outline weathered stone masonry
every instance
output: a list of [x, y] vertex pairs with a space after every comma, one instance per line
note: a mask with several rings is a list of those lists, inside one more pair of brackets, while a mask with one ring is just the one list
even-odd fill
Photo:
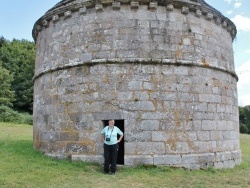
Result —
[[232, 43], [237, 31], [233, 23], [202, 0], [158, 0], [154, 1], [142, 0], [137, 1], [121, 0], [117, 1], [105, 0], [65, 0], [60, 2], [41, 17], [34, 25], [33, 34], [37, 47], [36, 64], [34, 82], [34, 147], [50, 156], [62, 158], [69, 157], [73, 160], [93, 161], [102, 163], [103, 148], [100, 133], [103, 127], [102, 120], [113, 119], [124, 119], [125, 139], [124, 165], [148, 164], [166, 165], [196, 169], [213, 166], [217, 168], [230, 168], [240, 163], [241, 155], [239, 144], [239, 131], [237, 95], [237, 75], [235, 75]]

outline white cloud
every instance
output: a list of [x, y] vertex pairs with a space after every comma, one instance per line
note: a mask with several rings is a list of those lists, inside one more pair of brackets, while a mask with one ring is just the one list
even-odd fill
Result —
[[232, 1], [233, 0], [223, 0], [228, 4], [230, 4]]
[[238, 92], [239, 95], [238, 96], [239, 105], [242, 106], [250, 105], [250, 61], [249, 61], [245, 63], [236, 68], [236, 72], [239, 78], [239, 80], [237, 84]]
[[248, 54], [250, 54], [250, 50], [248, 50], [244, 51]]
[[250, 86], [250, 61], [248, 62], [247, 62], [243, 64], [236, 68], [236, 72], [239, 78], [238, 85], [239, 90], [240, 88], [244, 88], [247, 84], [248, 85]]
[[228, 15], [229, 15], [233, 13], [233, 12], [234, 11], [230, 10], [225, 13]]
[[225, 3], [229, 4], [233, 4], [235, 8], [238, 8], [242, 5], [241, 0], [224, 0]]
[[246, 31], [250, 31], [250, 18], [242, 16], [243, 15], [236, 15], [233, 19], [232, 17], [232, 21], [235, 23], [238, 30]]
[[238, 100], [238, 105], [240, 106], [244, 106], [242, 107], [249, 105], [250, 105], [250, 94], [248, 94], [241, 96]]
[[234, 5], [235, 8], [238, 8], [243, 4], [239, 2], [235, 2]]

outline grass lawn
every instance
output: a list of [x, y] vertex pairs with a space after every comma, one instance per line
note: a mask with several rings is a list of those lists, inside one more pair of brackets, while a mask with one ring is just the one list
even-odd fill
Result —
[[0, 188], [4, 187], [8, 188], [13, 187], [20, 187], [35, 188], [39, 187], [46, 188], [66, 188], [68, 187], [73, 188], [77, 187], [88, 188], [131, 188], [157, 188], [174, 187], [197, 188], [202, 188], [206, 187], [213, 188], [226, 188], [241, 187], [243, 188], [250, 187], [250, 135], [245, 135], [241, 134], [242, 164], [232, 169], [215, 170], [217, 169], [188, 171], [188, 170], [165, 167], [147, 168], [145, 166], [130, 168], [120, 168], [117, 172], [116, 176], [104, 175], [102, 172], [102, 166], [94, 164], [90, 164], [81, 162], [73, 162], [65, 160], [57, 160], [45, 156], [33, 149], [32, 142], [32, 126], [26, 125], [4, 123], [0, 123]]

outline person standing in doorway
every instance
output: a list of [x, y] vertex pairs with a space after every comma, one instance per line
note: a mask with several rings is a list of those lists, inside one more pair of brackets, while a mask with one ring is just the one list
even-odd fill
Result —
[[[114, 126], [115, 122], [112, 118], [110, 121], [109, 119], [109, 125], [104, 128], [101, 132], [103, 141], [104, 141], [104, 173], [107, 174], [111, 171], [111, 175], [115, 175], [116, 170], [117, 158], [119, 146], [119, 142], [121, 141], [123, 137], [123, 133], [118, 127]], [[119, 139], [117, 139], [117, 134], [119, 135]]]

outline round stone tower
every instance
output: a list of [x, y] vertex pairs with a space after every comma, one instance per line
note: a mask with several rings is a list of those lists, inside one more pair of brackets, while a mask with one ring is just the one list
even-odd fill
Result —
[[37, 47], [34, 85], [34, 147], [49, 156], [103, 163], [103, 145], [100, 133], [108, 119], [115, 119], [117, 125], [125, 134], [123, 141], [120, 145], [118, 164], [131, 165], [143, 164], [175, 166], [196, 169], [211, 167], [220, 168], [231, 168], [241, 162], [241, 153], [239, 145], [239, 125], [236, 80], [232, 44], [237, 32], [235, 25], [226, 17], [202, 0], [131, 0], [63, 0], [48, 11], [34, 24], [33, 35]]

